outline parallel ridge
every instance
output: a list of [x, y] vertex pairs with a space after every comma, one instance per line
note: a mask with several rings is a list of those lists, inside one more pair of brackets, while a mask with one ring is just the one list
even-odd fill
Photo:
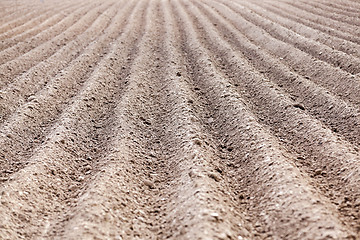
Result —
[[0, 239], [9, 239], [243, 239], [356, 239], [360, 237], [360, 94], [360, 72], [359, 3], [348, 0], [289, 1], [285, 0], [254, 1], [198, 0], [108, 0], [104, 1], [86, 0], [64, 1], [46, 0], [30, 6], [29, 1], [19, 0], [17, 11], [0, 6], [0, 217]]
[[54, 9], [63, 5], [68, 5], [73, 2], [68, 0], [60, 2], [52, 1], [52, 3], [47, 4], [43, 4], [39, 1], [33, 2], [26, 1], [22, 4], [18, 1], [14, 1], [6, 7], [12, 9], [13, 13], [8, 16], [4, 16], [2, 19], [2, 23], [0, 26], [0, 34], [2, 34], [13, 29], [21, 26], [27, 24], [35, 19], [44, 15], [44, 13], [54, 11]]
[[[114, 7], [107, 12], [107, 16], [99, 17], [97, 24], [90, 28], [83, 34], [78, 36], [76, 41], [72, 41], [67, 44], [67, 51], [61, 51], [57, 53], [57, 57], [66, 60], [63, 56], [67, 54], [77, 48], [79, 52], [77, 57], [70, 59], [69, 65], [65, 68], [61, 70], [61, 74], [49, 79], [49, 83], [44, 86], [39, 85], [42, 78], [46, 77], [46, 72], [33, 78], [34, 82], [23, 79], [13, 84], [11, 88], [7, 90], [8, 94], [4, 94], [7, 98], [2, 99], [4, 106], [3, 111], [9, 112], [14, 109], [2, 126], [0, 145], [4, 149], [13, 148], [14, 150], [7, 155], [13, 161], [5, 160], [4, 165], [3, 173], [16, 171], [21, 165], [16, 166], [15, 163], [24, 163], [24, 157], [26, 157], [30, 150], [40, 144], [46, 133], [43, 128], [53, 124], [64, 108], [82, 87], [86, 78], [92, 74], [101, 58], [101, 54], [106, 54], [109, 45], [118, 33], [118, 27], [121, 27], [126, 22], [125, 18], [128, 9], [124, 8], [123, 14], [117, 14], [111, 22], [109, 16], [115, 16], [117, 9]], [[37, 140], [31, 143], [21, 136], [23, 132], [27, 132], [28, 138]], [[104, 30], [104, 35], [97, 38], [93, 43], [94, 37], [99, 35]], [[26, 88], [21, 88], [25, 83], [32, 87]], [[47, 67], [55, 68], [56, 65], [42, 66], [42, 68]], [[19, 122], [26, 122], [27, 124], [19, 124]], [[89, 44], [85, 49], [81, 48]], [[21, 105], [24, 100], [27, 103]], [[31, 96], [27, 98], [28, 93]], [[10, 168], [6, 168], [7, 164]]]
[[59, 35], [39, 45], [27, 52], [22, 55], [15, 58], [1, 65], [0, 66], [0, 75], [3, 80], [0, 84], [0, 87], [3, 87], [14, 80], [14, 76], [18, 76], [19, 74], [24, 72], [38, 63], [48, 58], [54, 54], [68, 41], [74, 39], [78, 35], [85, 31], [89, 26], [91, 26], [99, 15], [110, 6], [109, 1], [100, 4], [95, 2], [95, 5], [87, 5], [85, 9], [79, 9], [83, 11], [81, 11], [76, 13], [73, 20], [73, 24]]
[[278, 17], [282, 16], [289, 20], [293, 20], [304, 25], [309, 27], [323, 32], [336, 37], [352, 42], [359, 44], [360, 43], [360, 39], [354, 36], [350, 33], [348, 33], [342, 29], [337, 30], [337, 29], [323, 25], [319, 24], [319, 22], [317, 21], [313, 21], [309, 19], [305, 19], [308, 14], [302, 15], [300, 15], [299, 11], [290, 11], [290, 9], [285, 9], [280, 5], [278, 5], [274, 6], [267, 2], [257, 2], [257, 4], [265, 5], [264, 6], [265, 8], [277, 14]]
[[49, 9], [41, 13], [37, 16], [33, 18], [25, 23], [19, 26], [15, 27], [13, 27], [8, 31], [0, 35], [0, 40], [2, 40], [7, 39], [22, 33], [30, 29], [34, 26], [40, 25], [45, 21], [55, 14], [65, 10], [67, 8], [75, 6], [78, 6], [79, 3], [75, 4], [71, 4], [64, 2], [66, 3], [55, 7], [57, 8], [55, 9]]
[[53, 26], [59, 22], [67, 15], [72, 12], [75, 8], [79, 8], [86, 4], [73, 4], [69, 6], [66, 5], [56, 10], [60, 10], [62, 11], [53, 12], [46, 18], [40, 23], [36, 24], [30, 24], [29, 26], [25, 26], [23, 30], [20, 31], [9, 36], [6, 36], [9, 34], [4, 34], [0, 36], [2, 38], [3, 38], [0, 50], [4, 50], [5, 49], [13, 46], [20, 43], [20, 42], [31, 41], [31, 37], [35, 36]]
[[[316, 170], [327, 169], [325, 172], [333, 176], [326, 175], [329, 182], [327, 187], [321, 179], [320, 186], [331, 192], [325, 193], [331, 198], [335, 205], [339, 205], [339, 211], [350, 219], [347, 221], [356, 228], [356, 223], [353, 219], [358, 219], [359, 206], [355, 203], [359, 193], [355, 190], [359, 180], [358, 173], [359, 168], [358, 161], [359, 157], [357, 147], [349, 145], [346, 142], [340, 143], [336, 136], [330, 137], [333, 134], [325, 133], [329, 130], [321, 130], [321, 124], [316, 128], [317, 122], [310, 119], [305, 121], [308, 117], [302, 116], [298, 113], [289, 113], [289, 117], [284, 114], [284, 110], [280, 108], [283, 106], [286, 111], [292, 110], [289, 106], [301, 107], [304, 111], [303, 106], [296, 103], [291, 103], [292, 99], [286, 100], [282, 103], [279, 100], [285, 97], [283, 92], [269, 94], [280, 86], [270, 84], [261, 76], [258, 83], [253, 76], [239, 72], [238, 68], [244, 68], [243, 63], [236, 63], [234, 56], [230, 48], [219, 53], [214, 59], [224, 59], [225, 53], [229, 53], [229, 60], [220, 60], [219, 65], [228, 66], [226, 75], [237, 80], [233, 83], [239, 86], [248, 98], [250, 102], [254, 102], [253, 109], [254, 112], [259, 111], [258, 116], [261, 120], [269, 125], [276, 135], [280, 136], [282, 140], [290, 142], [289, 146], [300, 155], [299, 159], [307, 161], [298, 161], [308, 167], [310, 162], [309, 174], [313, 175]], [[348, 204], [343, 202], [343, 195], [352, 195], [353, 202], [352, 209], [344, 208]], [[353, 165], [353, 169], [338, 180], [337, 179], [341, 171], [345, 170], [349, 165]], [[359, 128], [358, 110], [354, 109], [351, 115], [356, 117], [354, 128]], [[347, 184], [349, 180], [346, 176], [354, 176], [351, 186], [347, 190], [342, 187]], [[339, 184], [335, 191], [346, 191], [337, 197], [332, 190], [336, 185], [335, 183]], [[214, 51], [218, 45], [219, 39], [212, 40], [217, 43], [211, 47]], [[320, 147], [310, 146], [308, 141], [318, 143]], [[239, 82], [240, 79], [250, 79], [249, 82]], [[231, 24], [227, 23], [218, 29], [223, 29]], [[303, 143], [304, 149], [298, 149], [300, 144]], [[319, 164], [322, 159], [326, 159], [323, 164]], [[327, 171], [335, 171], [332, 175]], [[316, 101], [312, 107], [317, 107]], [[236, 37], [230, 39], [239, 39], [238, 35]], [[294, 79], [290, 74], [289, 79]], [[262, 84], [265, 89], [260, 89]], [[294, 119], [298, 116], [298, 122]], [[338, 181], [344, 181], [340, 185]], [[353, 142], [358, 145], [359, 141]], [[328, 147], [323, 145], [324, 141]], [[251, 56], [250, 60], [255, 61]], [[285, 121], [287, 117], [290, 121]], [[314, 131], [311, 135], [309, 131]], [[321, 111], [314, 116], [322, 113]], [[225, 36], [229, 36], [228, 32]], [[274, 114], [278, 111], [278, 115]], [[321, 151], [320, 155], [317, 151]], [[219, 46], [224, 46], [224, 43]], [[353, 130], [349, 129], [350, 133]]]
[[332, 14], [331, 12], [326, 12], [323, 14], [319, 14], [315, 11], [312, 10], [311, 7], [304, 9], [304, 7], [293, 2], [281, 1], [273, 1], [269, 3], [276, 7], [278, 6], [279, 8], [284, 10], [285, 11], [289, 11], [293, 12], [295, 16], [300, 16], [304, 18], [304, 19], [308, 19], [320, 25], [324, 25], [330, 27], [330, 28], [334, 28], [340, 31], [344, 31], [349, 33], [358, 39], [359, 37], [360, 31], [358, 27], [359, 26], [355, 26], [351, 24], [353, 23], [344, 22], [330, 18]]
[[[309, 1], [305, 1], [305, 5], [303, 0], [299, 2], [289, 2], [289, 4], [293, 5], [301, 9], [303, 9], [309, 12], [314, 13], [318, 15], [323, 16], [330, 19], [334, 19], [336, 21], [341, 22], [347, 25], [352, 26], [359, 26], [360, 24], [360, 20], [357, 15], [357, 17], [349, 16], [349, 14], [346, 15], [337, 13], [338, 12], [333, 11], [333, 9], [321, 6], [321, 5], [314, 4]], [[316, 6], [316, 8], [313, 7]]]

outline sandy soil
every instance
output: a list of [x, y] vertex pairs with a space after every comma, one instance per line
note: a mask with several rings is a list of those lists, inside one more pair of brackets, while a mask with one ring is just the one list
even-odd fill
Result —
[[314, 1], [272, 0], [263, 1], [247, 0], [72, 0], [16, 1], [0, 0], [0, 239], [301, 239], [360, 239], [360, 2], [353, 0]]

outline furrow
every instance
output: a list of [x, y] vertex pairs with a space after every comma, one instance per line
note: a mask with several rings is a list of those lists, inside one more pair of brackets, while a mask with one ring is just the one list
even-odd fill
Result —
[[[163, 35], [154, 36], [155, 29], [159, 29], [164, 24], [152, 23], [148, 28], [149, 35], [145, 36], [139, 51], [145, 53], [137, 58], [129, 79], [130, 84], [127, 92], [122, 96], [117, 111], [117, 132], [113, 138], [114, 154], [108, 157], [110, 163], [102, 169], [103, 174], [99, 175], [93, 182], [82, 200], [78, 210], [82, 213], [85, 209], [90, 213], [76, 215], [68, 225], [65, 238], [70, 239], [76, 239], [82, 236], [105, 236], [109, 238], [145, 238], [149, 239], [158, 238], [186, 239], [196, 237], [211, 236], [212, 232], [206, 233], [209, 228], [207, 224], [214, 225], [217, 217], [208, 209], [203, 209], [204, 202], [203, 198], [207, 198], [207, 190], [213, 193], [215, 189], [207, 189], [204, 182], [213, 180], [200, 180], [202, 174], [201, 157], [197, 156], [199, 164], [194, 171], [193, 178], [199, 179], [190, 181], [189, 172], [193, 158], [187, 160], [193, 152], [203, 152], [197, 144], [193, 145], [194, 139], [188, 139], [189, 129], [188, 125], [192, 125], [185, 96], [178, 95], [174, 89], [182, 88], [175, 83], [177, 72], [175, 68], [168, 72], [167, 67], [170, 59], [164, 58], [164, 51], [160, 48], [165, 45], [159, 43], [157, 39]], [[156, 189], [151, 188], [141, 183], [149, 178], [155, 181]], [[110, 188], [109, 184], [117, 182], [121, 191], [103, 191]], [[101, 232], [92, 224], [92, 222], [109, 222], [103, 225]], [[179, 153], [186, 151], [189, 156], [179, 159]], [[177, 120], [174, 115], [185, 114], [184, 120]], [[181, 136], [177, 136], [173, 129], [183, 129]], [[111, 198], [116, 200], [116, 206], [109, 205]], [[142, 152], [153, 148], [152, 153]], [[151, 7], [148, 12], [158, 12]], [[74, 225], [79, 232], [72, 231]], [[107, 211], [116, 208], [115, 212]], [[194, 201], [199, 204], [195, 208]], [[148, 19], [158, 19], [153, 16]], [[152, 144], [161, 146], [155, 148]], [[175, 191], [169, 192], [169, 187]], [[228, 227], [222, 227], [223, 232]], [[182, 204], [181, 210], [177, 207]], [[174, 229], [168, 229], [171, 225]], [[163, 71], [167, 72], [165, 77]], [[221, 234], [227, 236], [226, 232]]]
[[66, 7], [60, 11], [58, 13], [54, 14], [45, 20], [40, 24], [37, 24], [30, 28], [28, 28], [17, 35], [3, 40], [1, 45], [0, 46], [0, 51], [2, 51], [7, 48], [9, 48], [15, 45], [25, 41], [32, 41], [33, 37], [48, 29], [52, 27], [62, 20], [65, 17], [71, 14], [75, 9], [81, 8], [86, 5], [84, 4], [82, 5], [78, 4], [77, 5], [73, 5], [70, 7]]
[[54, 6], [54, 9], [50, 9], [36, 17], [28, 21], [24, 24], [20, 26], [13, 28], [10, 30], [2, 34], [0, 34], [0, 41], [2, 41], [6, 39], [11, 38], [19, 34], [23, 33], [23, 32], [43, 23], [45, 21], [55, 14], [60, 12], [67, 8], [71, 7], [73, 5], [65, 5], [67, 4], [59, 6]]
[[[219, 25], [219, 28], [223, 30], [227, 28], [232, 31], [221, 31], [222, 37], [227, 37], [227, 41], [239, 52], [260, 72], [270, 80], [275, 83], [289, 94], [291, 99], [300, 103], [306, 108], [308, 112], [328, 126], [333, 132], [337, 132], [342, 135], [346, 139], [355, 145], [359, 147], [360, 139], [359, 135], [360, 131], [360, 124], [359, 107], [346, 102], [331, 94], [325, 89], [314, 84], [311, 80], [301, 76], [285, 65], [276, 57], [263, 50], [259, 50], [258, 46], [253, 44], [243, 36], [237, 33], [235, 29], [230, 26], [232, 25], [219, 15], [216, 18], [210, 17], [217, 14], [207, 7], [207, 14], [215, 24]], [[231, 61], [227, 63], [222, 63], [223, 66], [231, 65]]]
[[324, 87], [334, 95], [337, 96], [345, 101], [349, 101], [356, 106], [360, 103], [360, 97], [358, 93], [360, 90], [360, 85], [359, 76], [350, 74], [338, 68], [332, 66], [325, 62], [314, 59], [309, 55], [285, 43], [274, 38], [256, 26], [239, 16], [234, 14], [232, 10], [221, 4], [212, 2], [208, 3], [217, 9], [215, 10], [224, 17], [230, 24], [230, 26], [235, 26], [237, 30], [240, 34], [245, 36], [260, 48], [265, 50], [277, 57], [283, 63], [292, 68], [293, 71], [309, 79], [318, 85]]
[[352, 24], [356, 23], [357, 25], [360, 23], [359, 12], [358, 13], [354, 13], [347, 11], [345, 11], [337, 7], [334, 8], [334, 7], [318, 2], [306, 1], [302, 0], [304, 1], [298, 1], [303, 5], [305, 5], [310, 6], [315, 9], [319, 9], [325, 12], [332, 13], [332, 14], [335, 13], [339, 19], [344, 18], [349, 19]]
[[[1, 186], [1, 199], [9, 204], [0, 205], [2, 218], [1, 224], [5, 230], [1, 232], [1, 239], [13, 239], [17, 237], [32, 238], [47, 238], [52, 236], [51, 228], [53, 221], [61, 217], [60, 213], [72, 206], [73, 202], [77, 197], [81, 188], [95, 172], [102, 173], [94, 168], [98, 164], [96, 157], [107, 152], [107, 139], [110, 134], [111, 117], [117, 97], [125, 87], [126, 82], [122, 80], [126, 77], [128, 71], [120, 68], [128, 63], [133, 51], [134, 43], [140, 35], [140, 29], [144, 4], [132, 14], [131, 25], [127, 26], [124, 33], [112, 47], [111, 54], [106, 57], [85, 84], [80, 94], [75, 97], [73, 102], [64, 112], [58, 122], [52, 129], [46, 141], [30, 159], [31, 163], [28, 167], [13, 175], [10, 180]], [[51, 205], [47, 204], [43, 199], [51, 199]], [[25, 223], [29, 226], [26, 228], [20, 227]], [[30, 202], [29, 198], [34, 198]]]
[[324, 5], [332, 7], [335, 9], [341, 9], [348, 12], [355, 13], [360, 13], [359, 6], [360, 8], [360, 5], [355, 3], [355, 2], [350, 3], [352, 2], [338, 1], [330, 1], [332, 2], [326, 1], [318, 1], [318, 3], [324, 4]]
[[[11, 20], [14, 19], [14, 16], [17, 12], [19, 15], [19, 11], [16, 8], [14, 3], [16, 3], [13, 1], [5, 3], [3, 0], [0, 6], [0, 15], [1, 13], [0, 22], [0, 26], [1, 26]], [[35, 7], [33, 6], [26, 8], [23, 5], [23, 7], [19, 9], [22, 10], [27, 9], [28, 13], [29, 12]], [[22, 15], [24, 15], [23, 13]]]
[[165, 171], [168, 172], [169, 183], [174, 192], [167, 193], [168, 186], [158, 195], [159, 199], [167, 199], [158, 207], [168, 213], [161, 219], [165, 223], [170, 223], [160, 229], [166, 238], [177, 239], [235, 239], [252, 237], [252, 226], [246, 222], [244, 214], [238, 209], [238, 196], [231, 189], [231, 183], [228, 183], [226, 178], [222, 176], [223, 170], [220, 164], [215, 142], [208, 133], [204, 123], [209, 121], [211, 113], [207, 111], [206, 106], [198, 101], [199, 97], [190, 83], [190, 76], [186, 67], [186, 60], [180, 44], [180, 33], [179, 28], [183, 26], [175, 22], [173, 11], [167, 1], [163, 1], [164, 17], [167, 24], [165, 44], [167, 56], [166, 63], [167, 75], [163, 81], [159, 83], [164, 92], [160, 91], [165, 112], [161, 119], [167, 119], [159, 126], [163, 128], [161, 136], [162, 149], [166, 154], [162, 159], [167, 159]]
[[277, 8], [285, 13], [295, 16], [299, 19], [303, 19], [303, 21], [308, 21], [316, 27], [323, 29], [329, 32], [339, 34], [344, 31], [343, 35], [348, 36], [352, 39], [357, 42], [359, 41], [358, 33], [360, 32], [357, 28], [347, 26], [340, 22], [337, 22], [331, 19], [314, 14], [295, 7], [284, 2], [276, 2], [276, 4], [273, 2], [268, 2], [268, 4], [275, 8]]
[[[87, 55], [83, 53], [84, 49], [92, 42], [95, 41], [89, 49], [92, 50], [99, 48], [99, 52], [105, 45], [104, 43], [109, 41], [113, 36], [115, 31], [113, 26], [110, 31], [110, 37], [107, 35], [101, 36], [102, 32], [108, 33], [108, 25], [112, 22], [111, 19], [115, 13], [114, 7], [111, 7], [104, 12], [86, 31], [75, 37], [75, 39], [70, 41], [50, 57], [30, 69], [25, 73], [18, 77], [10, 84], [3, 88], [0, 94], [0, 113], [1, 111], [0, 123], [4, 122], [7, 119], [16, 111], [17, 107], [24, 103], [28, 103], [28, 98], [33, 95], [42, 88], [50, 84], [58, 76], [64, 75], [64, 68], [73, 69], [69, 71], [80, 79], [82, 75], [78, 72], [85, 72], [94, 68], [94, 59], [102, 57], [102, 54], [95, 54], [90, 51]], [[76, 66], [81, 68], [77, 69], [72, 66], [74, 62]], [[102, 44], [96, 42], [100, 40]], [[79, 58], [79, 56], [83, 56], [83, 58]]]
[[[42, 43], [62, 33], [81, 17], [86, 11], [90, 9], [88, 5], [84, 5], [80, 7], [78, 6], [74, 7], [71, 12], [67, 13], [62, 11], [58, 14], [54, 15], [47, 20], [50, 20], [50, 25], [48, 26], [37, 25], [36, 29], [38, 29], [39, 33], [32, 36], [26, 37], [27, 32], [3, 40], [0, 49], [0, 55], [1, 57], [0, 64], [3, 64], [27, 52], [36, 47]], [[28, 31], [31, 32], [33, 28]], [[56, 22], [53, 21], [56, 20]]]
[[[61, 5], [61, 4], [65, 5], [70, 3], [74, 3], [74, 1], [67, 0], [60, 3], [59, 1], [51, 1], [47, 0], [46, 2], [36, 1], [28, 2], [30, 1], [25, 1], [21, 3], [17, 0], [18, 1], [9, 0], [7, 3], [6, 0], [3, 0], [0, 4], [1, 4], [0, 9], [0, 13], [6, 14], [6, 16], [1, 17], [0, 20], [0, 28], [4, 26], [1, 26], [7, 24], [11, 21], [15, 19], [21, 19], [18, 17], [28, 17], [28, 15], [33, 13], [34, 10], [43, 11], [48, 9], [52, 9], [54, 6], [57, 7]], [[77, 2], [83, 1], [81, 0], [77, 0]]]
[[26, 22], [27, 22], [35, 16], [39, 14], [43, 13], [44, 10], [46, 11], [50, 9], [43, 9], [34, 8], [33, 11], [28, 11], [25, 15], [22, 13], [9, 19], [9, 21], [4, 23], [0, 26], [0, 34], [3, 34], [12, 29], [22, 25], [22, 24], [26, 24]]
[[[326, 34], [322, 34], [317, 31], [313, 31], [313, 29], [306, 27], [295, 22], [271, 13], [253, 4], [246, 2], [242, 2], [242, 8], [240, 5], [228, 4], [224, 2], [228, 6], [233, 6], [232, 9], [239, 13], [247, 19], [265, 30], [274, 37], [282, 41], [287, 42], [299, 49], [310, 54], [314, 57], [327, 62], [335, 66], [339, 66], [349, 72], [355, 74], [360, 71], [359, 66], [360, 46], [357, 44], [353, 44]], [[355, 55], [356, 56], [347, 55], [346, 53]], [[249, 15], [249, 10], [250, 12], [252, 16]]]
[[[232, 52], [232, 48], [223, 40], [218, 35], [213, 25], [209, 25], [209, 20], [203, 17], [200, 12], [193, 8], [193, 13], [201, 23], [202, 34], [208, 33], [208, 47], [215, 54], [212, 58], [214, 65], [219, 66], [218, 59], [228, 59], [222, 63], [228, 63], [229, 71], [221, 70], [226, 77], [231, 71], [238, 73], [234, 76], [230, 76], [227, 82], [229, 87], [235, 86], [250, 106], [253, 112], [262, 123], [267, 125], [271, 131], [283, 142], [287, 149], [291, 149], [295, 156], [299, 156], [297, 161], [293, 160], [302, 170], [312, 177], [313, 185], [322, 192], [330, 200], [332, 204], [331, 208], [336, 208], [341, 220], [348, 226], [359, 234], [356, 225], [356, 220], [359, 219], [359, 207], [356, 203], [360, 193], [356, 186], [359, 184], [359, 178], [360, 170], [358, 150], [355, 150], [353, 146], [344, 141], [325, 127], [318, 121], [307, 114], [303, 109], [299, 109], [297, 103], [292, 100], [275, 85], [263, 78], [263, 76], [257, 73], [251, 67], [244, 59], [235, 52]], [[345, 201], [343, 196], [350, 196]], [[320, 171], [319, 175], [316, 173]]]
[[95, 5], [86, 5], [81, 8], [77, 9], [70, 14], [63, 18], [56, 24], [37, 35], [26, 41], [20, 42], [11, 47], [5, 49], [0, 52], [0, 56], [1, 58], [0, 63], [0, 67], [7, 66], [5, 65], [12, 62], [10, 61], [20, 58], [34, 50], [42, 46], [42, 44], [50, 42], [64, 34], [67, 30], [72, 28], [77, 21], [81, 21], [81, 19], [85, 14], [87, 12], [91, 10]]
[[40, 13], [39, 15], [39, 13], [32, 17], [21, 25], [14, 27], [11, 28], [6, 31], [2, 32], [0, 35], [0, 40], [4, 40], [5, 39], [13, 36], [19, 33], [20, 33], [30, 26], [32, 26], [40, 23], [48, 18], [53, 13], [52, 9], [48, 9]]
[[[1, 157], [0, 161], [3, 166], [1, 176], [6, 177], [26, 165], [26, 159], [32, 154], [32, 150], [39, 146], [44, 139], [47, 133], [46, 129], [50, 129], [67, 104], [71, 103], [71, 97], [75, 96], [83, 85], [85, 80], [90, 76], [97, 67], [98, 63], [108, 54], [108, 49], [112, 41], [120, 34], [119, 26], [121, 30], [126, 22], [126, 18], [130, 12], [125, 12], [131, 9], [131, 6], [122, 6], [123, 10], [115, 16], [110, 25], [98, 39], [90, 44], [79, 56], [71, 61], [68, 67], [64, 68], [59, 76], [55, 76], [41, 91], [37, 92], [35, 87], [30, 84], [19, 83], [19, 87], [25, 85], [29, 85], [28, 89], [17, 90], [20, 96], [17, 102], [11, 100], [17, 96], [8, 96], [8, 101], [4, 103], [4, 106], [13, 105], [22, 101], [26, 101], [26, 103], [20, 106], [1, 127], [0, 135]], [[75, 47], [81, 48], [81, 43], [86, 44], [90, 37], [97, 36], [103, 29], [102, 25], [110, 23], [110, 19], [116, 12], [118, 8], [115, 6], [107, 12], [109, 17], [103, 19], [103, 23], [99, 23], [99, 29], [94, 29], [90, 33], [94, 36], [78, 36]], [[35, 91], [31, 97], [27, 99], [24, 97], [29, 94], [29, 91]]]
[[[155, 12], [152, 7], [148, 5], [146, 14], [140, 14], [141, 18], [134, 18], [130, 20], [136, 27], [146, 23], [143, 37], [135, 36], [136, 28], [131, 34], [133, 39], [125, 38], [120, 40], [118, 51], [129, 55], [129, 48], [120, 46], [123, 41], [129, 41], [133, 42], [136, 55], [133, 63], [127, 66], [130, 71], [128, 77], [122, 80], [125, 85], [124, 90], [117, 100], [112, 121], [111, 133], [108, 137], [109, 150], [99, 159], [98, 170], [88, 182], [76, 201], [63, 217], [67, 221], [58, 228], [63, 229], [59, 239], [76, 239], [85, 237], [106, 238], [114, 239], [126, 235], [128, 239], [139, 237], [150, 239], [154, 238], [155, 234], [145, 227], [144, 219], [140, 217], [152, 193], [141, 194], [142, 191], [147, 191], [143, 184], [142, 172], [149, 167], [148, 159], [144, 159], [145, 151], [151, 148], [152, 139], [150, 123], [144, 124], [145, 118], [152, 123], [151, 116], [154, 110], [154, 91], [150, 98], [150, 91], [154, 90], [153, 83], [144, 84], [154, 75], [154, 67], [157, 61], [154, 55], [156, 41], [152, 26], [156, 20], [154, 16]], [[96, 227], [100, 222], [101, 228]], [[142, 1], [143, 5], [149, 1]], [[118, 187], [113, 189], [114, 184]]]
[[[301, 11], [306, 13], [311, 16], [316, 16], [314, 17], [319, 19], [319, 18], [323, 19], [326, 24], [327, 21], [327, 24], [331, 24], [331, 26], [336, 26], [339, 28], [344, 26], [347, 31], [351, 31], [357, 38], [358, 37], [360, 36], [360, 31], [358, 27], [359, 23], [352, 21], [349, 19], [343, 16], [339, 16], [338, 14], [324, 11], [318, 8], [314, 9], [310, 7], [306, 7], [304, 4], [300, 4], [296, 2], [285, 1], [284, 3], [288, 6], [290, 6], [294, 7], [297, 11]], [[353, 28], [355, 32], [352, 32]]]
[[0, 12], [2, 15], [0, 18], [0, 26], [1, 26], [6, 23], [15, 18], [14, 15], [16, 15], [16, 14], [24, 16], [24, 10], [28, 11], [26, 12], [31, 12], [31, 10], [35, 8], [35, 5], [29, 6], [20, 6], [16, 7], [15, 1], [7, 1], [9, 2], [2, 1], [1, 4], [0, 8]]
[[89, 0], [0, 0], [0, 240], [19, 239], [177, 239], [259, 240], [264, 239], [360, 239], [360, 3], [355, 0], [268, 0], [261, 2], [254, 0], [107, 0], [103, 1]]
[[[276, 139], [260, 124], [237, 92], [217, 70], [209, 55], [210, 50], [204, 48], [199, 39], [202, 39], [192, 25], [194, 19], [186, 14], [181, 6], [177, 6], [180, 15], [183, 20], [182, 25], [186, 26], [187, 32], [183, 34], [188, 38], [185, 43], [185, 49], [193, 76], [193, 84], [199, 88], [213, 115], [214, 121], [212, 125], [217, 133], [223, 148], [227, 151], [223, 166], [230, 165], [235, 167], [229, 169], [228, 179], [234, 179], [233, 184], [238, 187], [240, 199], [244, 198], [245, 210], [255, 224], [258, 240], [267, 237], [273, 238], [306, 239], [312, 239], [324, 237], [343, 238], [349, 235], [348, 229], [339, 221], [336, 213], [331, 205], [309, 184], [310, 179], [303, 175], [294, 165], [290, 156], [279, 145]], [[320, 232], [308, 231], [311, 229], [325, 229]], [[194, 9], [194, 5], [186, 4], [189, 8]], [[331, 230], [325, 228], [330, 226]]]
[[[16, 28], [20, 27], [27, 24], [34, 19], [38, 19], [37, 18], [42, 16], [48, 12], [53, 10], [54, 7], [57, 7], [61, 4], [59, 3], [56, 4], [47, 6], [44, 8], [37, 6], [35, 7], [33, 11], [29, 11], [29, 13], [25, 6], [25, 9], [22, 11], [26, 12], [28, 12], [24, 15], [21, 10], [17, 10], [17, 11], [21, 11], [19, 16], [16, 17], [8, 22], [3, 24], [0, 28], [0, 34], [4, 34], [9, 31], [11, 31]], [[66, 1], [65, 3], [61, 3], [65, 5], [66, 5]]]
[[307, 19], [303, 17], [299, 16], [297, 16], [296, 12], [292, 11], [288, 9], [281, 8], [281, 6], [273, 6], [270, 4], [266, 2], [262, 3], [256, 3], [258, 4], [262, 4], [263, 7], [268, 10], [275, 13], [276, 14], [285, 18], [286, 19], [290, 19], [295, 22], [303, 24], [305, 26], [307, 26], [312, 29], [318, 30], [324, 33], [334, 37], [348, 41], [355, 44], [360, 44], [360, 39], [353, 36], [349, 33], [347, 33], [344, 31], [338, 30], [331, 27], [328, 27]]
[[28, 52], [0, 66], [0, 75], [3, 80], [0, 84], [0, 87], [3, 87], [8, 84], [12, 82], [21, 72], [26, 72], [30, 68], [42, 61], [44, 61], [54, 54], [63, 46], [80, 34], [87, 30], [95, 21], [98, 17], [102, 15], [102, 11], [104, 11], [114, 3], [109, 4], [109, 2], [103, 2], [100, 6], [91, 8], [91, 10], [85, 14], [76, 22], [69, 28], [54, 38], [46, 42], [41, 44]]

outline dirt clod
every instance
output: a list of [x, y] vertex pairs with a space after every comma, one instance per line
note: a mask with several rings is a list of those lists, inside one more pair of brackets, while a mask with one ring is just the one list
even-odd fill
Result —
[[148, 180], [144, 180], [143, 182], [145, 186], [146, 186], [152, 189], [155, 188], [155, 183], [152, 181]]

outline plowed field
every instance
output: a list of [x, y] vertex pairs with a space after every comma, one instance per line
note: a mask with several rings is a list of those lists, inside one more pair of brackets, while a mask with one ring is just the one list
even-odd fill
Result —
[[355, 0], [266, 0], [68, 0], [16, 1], [0, 0], [0, 239], [301, 239], [360, 239], [360, 2]]

